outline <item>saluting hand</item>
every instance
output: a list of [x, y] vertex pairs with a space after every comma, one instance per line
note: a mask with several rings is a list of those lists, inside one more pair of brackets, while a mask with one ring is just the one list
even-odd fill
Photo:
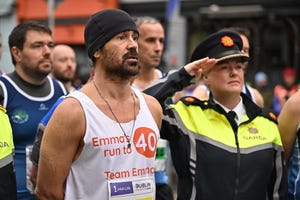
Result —
[[189, 63], [186, 65], [184, 67], [187, 72], [188, 73], [192, 76], [196, 76], [197, 78], [197, 79], [201, 77], [202, 74], [208, 72], [217, 62], [217, 60], [213, 58], [213, 60], [207, 57], [190, 63]]

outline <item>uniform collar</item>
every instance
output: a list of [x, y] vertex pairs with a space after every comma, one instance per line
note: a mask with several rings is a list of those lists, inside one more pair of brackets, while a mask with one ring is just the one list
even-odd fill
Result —
[[[243, 117], [246, 113], [246, 111], [241, 97], [240, 100], [236, 107], [233, 109], [232, 110], [233, 111], [237, 114], [237, 118], [236, 121], [240, 122]], [[227, 114], [230, 110], [231, 109], [229, 109], [223, 105], [215, 99], [213, 97], [213, 101], [217, 104], [221, 106], [225, 111]]]

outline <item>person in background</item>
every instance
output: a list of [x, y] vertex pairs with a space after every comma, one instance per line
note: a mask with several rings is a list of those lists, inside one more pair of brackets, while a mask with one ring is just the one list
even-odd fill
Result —
[[164, 30], [162, 24], [155, 18], [149, 16], [139, 17], [133, 18], [138, 28], [139, 32], [138, 49], [139, 47], [139, 62], [140, 70], [139, 74], [135, 77], [133, 81], [132, 86], [138, 89], [142, 90], [144, 89], [157, 80], [163, 77], [163, 73], [158, 69], [159, 63], [160, 65], [163, 52], [164, 48], [165, 36]]
[[1, 128], [0, 133], [1, 131], [0, 138], [1, 143], [0, 150], [0, 195], [1, 199], [14, 200], [18, 199], [17, 198], [17, 194], [16, 183], [15, 170], [13, 162], [14, 151], [14, 147], [12, 131], [11, 125], [8, 117], [6, 113], [6, 109], [1, 106], [3, 105], [0, 105], [0, 126]]
[[260, 71], [256, 73], [254, 77], [254, 84], [255, 88], [259, 91], [260, 94], [262, 94], [264, 101], [264, 107], [270, 109], [272, 109], [273, 105], [272, 106], [273, 93], [272, 88], [271, 90], [268, 84], [268, 77], [266, 73], [264, 72]]
[[[43, 117], [60, 96], [65, 95], [66, 91], [62, 83], [51, 79], [49, 75], [52, 69], [51, 58], [54, 45], [51, 30], [42, 23], [34, 21], [27, 21], [17, 25], [12, 31], [9, 36], [9, 45], [12, 61], [15, 67], [14, 71], [0, 77], [0, 94], [3, 98], [0, 103], [7, 111], [12, 128], [15, 148], [15, 155], [14, 162], [16, 171], [17, 187], [17, 199], [21, 200], [25, 199], [30, 200], [35, 198], [26, 187], [30, 184], [26, 174], [31, 164], [26, 156], [26, 147], [32, 145], [33, 143], [38, 124]], [[27, 148], [27, 152], [29, 153], [30, 148]]]
[[37, 180], [36, 193], [39, 199], [87, 199], [91, 200], [119, 198], [128, 199], [138, 198], [155, 199], [154, 170], [154, 161], [162, 115], [162, 110], [156, 99], [131, 87], [132, 79], [139, 73], [138, 56], [138, 46], [137, 42], [139, 35], [138, 30], [131, 16], [124, 11], [117, 9], [106, 9], [93, 14], [89, 19], [85, 28], [84, 36], [89, 58], [93, 61], [95, 69], [93, 80], [86, 84], [78, 91], [71, 92], [58, 106], [55, 110], [46, 127], [42, 141]]
[[[211, 199], [226, 200], [230, 199], [241, 200], [276, 200], [285, 198], [285, 169], [283, 155], [283, 149], [280, 135], [277, 125], [275, 115], [258, 106], [242, 91], [244, 83], [244, 62], [250, 58], [242, 52], [243, 43], [238, 33], [222, 30], [207, 36], [194, 50], [191, 57], [191, 62], [201, 59], [206, 60], [210, 58], [211, 65], [199, 66], [198, 71], [194, 71], [194, 76], [186, 71], [186, 67], [169, 75], [144, 91], [144, 92], [157, 98], [163, 107], [164, 113], [161, 131], [162, 138], [168, 139], [173, 162], [178, 178], [177, 199]], [[192, 96], [184, 97], [175, 104], [166, 105], [165, 100], [176, 92], [189, 85], [194, 77], [201, 77], [202, 74], [204, 82], [210, 89], [210, 96], [208, 100], [200, 100]]]
[[254, 77], [254, 83], [257, 88], [265, 88], [268, 84], [268, 78], [267, 74], [261, 71], [260, 71], [256, 73]]
[[54, 46], [53, 53], [52, 64], [53, 68], [51, 73], [51, 77], [62, 82], [66, 88], [68, 92], [74, 91], [76, 87], [73, 87], [72, 82], [75, 76], [77, 66], [76, 62], [76, 58], [75, 51], [70, 46], [62, 44], [61, 44]]
[[300, 182], [299, 178], [300, 174], [300, 126], [300, 92], [298, 91], [289, 98], [285, 103], [278, 117], [279, 128], [284, 148], [285, 160], [287, 164], [288, 168], [288, 173], [287, 180], [288, 178], [287, 195], [287, 200], [296, 200], [300, 199]]
[[273, 109], [278, 116], [283, 106], [290, 96], [297, 92], [298, 88], [298, 84], [297, 80], [296, 71], [294, 68], [290, 67], [287, 67], [283, 69], [282, 74], [283, 82], [279, 84], [275, 85], [273, 93]]
[[[144, 89], [154, 82], [159, 79], [163, 76], [162, 72], [157, 68], [160, 64], [163, 53], [165, 39], [165, 35], [163, 27], [161, 23], [155, 18], [148, 16], [144, 16], [142, 17], [138, 17], [134, 19], [138, 29], [139, 33], [138, 46], [140, 71], [133, 81], [132, 86], [140, 90]], [[173, 200], [173, 193], [171, 188], [168, 184], [167, 167], [168, 145], [166, 140], [159, 139], [157, 146], [155, 161], [155, 172], [156, 194], [156, 200]]]

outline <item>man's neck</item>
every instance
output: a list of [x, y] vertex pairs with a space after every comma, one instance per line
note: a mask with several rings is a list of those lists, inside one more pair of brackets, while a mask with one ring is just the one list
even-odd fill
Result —
[[33, 84], [25, 80], [15, 71], [7, 75], [15, 82], [15, 83], [19, 88], [28, 94], [32, 96], [38, 97], [42, 97], [48, 95], [51, 91], [50, 83], [46, 77], [42, 84]]
[[15, 72], [18, 77], [23, 81], [32, 85], [36, 85], [36, 86], [44, 84], [46, 81], [46, 79], [47, 75], [39, 75], [33, 74], [33, 73], [29, 75], [22, 70], [19, 69], [21, 68], [16, 68]]

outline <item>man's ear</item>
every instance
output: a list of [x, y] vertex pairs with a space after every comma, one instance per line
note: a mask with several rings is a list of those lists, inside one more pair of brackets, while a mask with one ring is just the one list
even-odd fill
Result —
[[12, 54], [14, 59], [16, 62], [17, 64], [21, 59], [21, 51], [15, 46], [14, 45], [11, 49], [11, 54]]
[[100, 49], [98, 49], [98, 50], [94, 52], [93, 56], [96, 58], [99, 58], [101, 54], [100, 53]]

